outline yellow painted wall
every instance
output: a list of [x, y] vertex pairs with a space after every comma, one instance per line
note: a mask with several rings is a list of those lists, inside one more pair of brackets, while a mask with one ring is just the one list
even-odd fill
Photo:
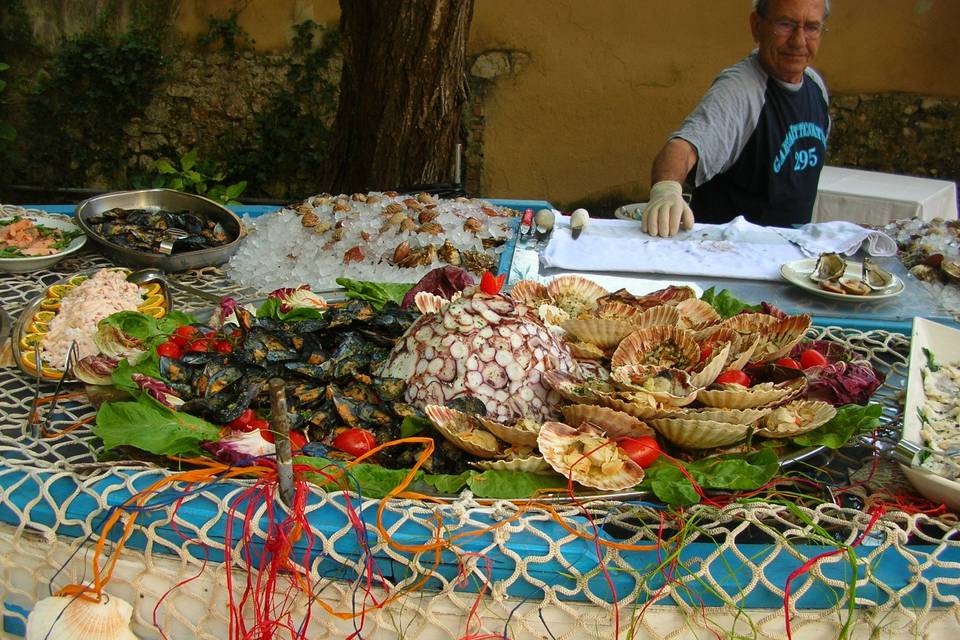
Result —
[[[753, 47], [748, 24], [749, 0], [477, 0], [469, 48], [472, 55], [491, 48], [527, 51], [531, 62], [517, 76], [497, 78], [486, 103], [485, 170], [481, 196], [542, 198], [561, 203], [620, 194], [625, 202], [646, 198], [650, 166], [655, 151], [697, 101], [718, 71], [744, 57]], [[816, 66], [836, 93], [901, 91], [960, 97], [960, 0], [833, 0], [833, 15]], [[239, 23], [255, 40], [259, 50], [287, 47], [291, 24], [310, 18], [321, 23], [335, 23], [339, 10], [336, 0], [251, 0], [239, 17]], [[206, 31], [205, 16], [215, 12], [225, 16], [233, 0], [181, 0], [177, 25], [189, 34]]]

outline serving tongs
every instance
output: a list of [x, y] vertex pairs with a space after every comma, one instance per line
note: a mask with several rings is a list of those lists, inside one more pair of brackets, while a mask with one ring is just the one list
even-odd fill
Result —
[[931, 472], [916, 465], [917, 457], [921, 454], [943, 457], [960, 462], [960, 449], [951, 449], [944, 451], [932, 449], [901, 438], [897, 439], [884, 435], [862, 434], [858, 439], [860, 444], [870, 447], [876, 450], [880, 456], [893, 461], [921, 471]]

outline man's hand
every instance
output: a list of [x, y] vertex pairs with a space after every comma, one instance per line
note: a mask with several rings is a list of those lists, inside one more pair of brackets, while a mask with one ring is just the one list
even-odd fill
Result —
[[693, 227], [694, 219], [693, 213], [687, 203], [682, 199], [682, 188], [679, 182], [667, 180], [656, 182], [651, 189], [649, 201], [643, 212], [642, 225], [642, 231], [653, 236], [669, 237], [675, 235], [679, 231], [681, 224], [686, 231]]

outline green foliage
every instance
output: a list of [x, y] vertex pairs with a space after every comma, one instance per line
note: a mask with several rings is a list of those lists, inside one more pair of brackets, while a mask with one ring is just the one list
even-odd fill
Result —
[[212, 15], [207, 17], [208, 33], [198, 37], [198, 44], [209, 51], [218, 50], [219, 52], [232, 55], [242, 48], [251, 48], [254, 42], [243, 28], [239, 26], [237, 20], [239, 9], [231, 9], [226, 18], [220, 18]]
[[326, 160], [331, 136], [330, 128], [335, 114], [338, 78], [331, 78], [331, 64], [339, 50], [340, 36], [337, 30], [325, 30], [320, 45], [314, 47], [315, 37], [320, 27], [311, 20], [294, 26], [293, 50], [284, 87], [269, 98], [267, 109], [256, 117], [256, 131], [248, 142], [224, 150], [227, 161], [237, 174], [256, 186], [256, 190], [275, 197], [312, 193], [320, 170]]
[[[201, 195], [224, 204], [240, 204], [237, 200], [247, 186], [246, 180], [228, 185], [224, 183], [227, 173], [208, 160], [198, 161], [198, 151], [193, 149], [181, 157], [178, 166], [163, 158], [153, 161], [153, 168], [156, 174], [148, 186], [153, 188], [168, 188]], [[147, 185], [142, 178], [134, 182], [134, 187], [141, 188]]]
[[[2, 150], [16, 139], [16, 129], [9, 123], [0, 121], [0, 150]], [[0, 62], [0, 72], [7, 71], [10, 67], [7, 63]], [[3, 93], [6, 87], [6, 83], [4, 80], [0, 80], [0, 93]]]

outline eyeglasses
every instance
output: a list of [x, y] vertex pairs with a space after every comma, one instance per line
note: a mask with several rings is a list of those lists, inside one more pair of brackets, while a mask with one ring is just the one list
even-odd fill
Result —
[[774, 34], [780, 37], [791, 37], [800, 28], [806, 40], [814, 40], [818, 39], [829, 30], [823, 23], [799, 23], [793, 20], [785, 19], [780, 19], [772, 21]]

